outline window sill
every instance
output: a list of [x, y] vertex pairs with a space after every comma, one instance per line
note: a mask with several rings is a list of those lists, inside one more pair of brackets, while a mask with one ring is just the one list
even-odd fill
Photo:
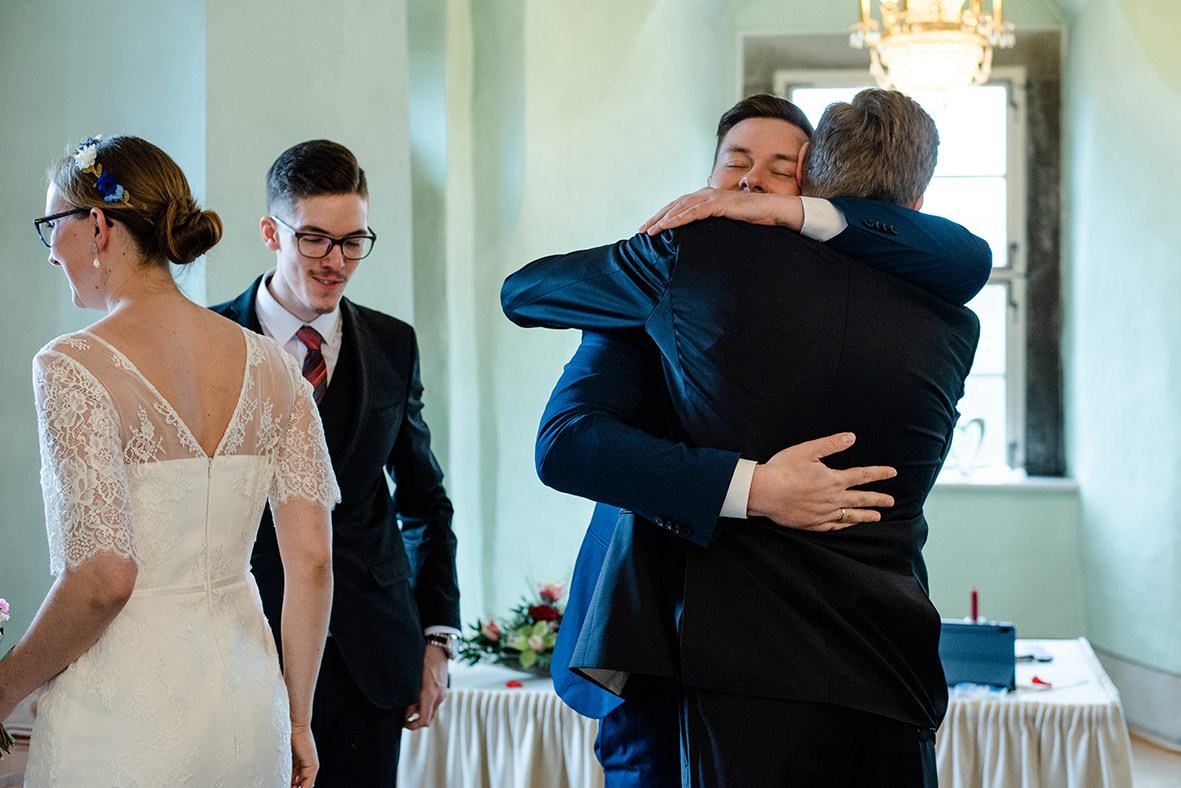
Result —
[[1076, 479], [1064, 477], [1027, 477], [1013, 473], [999, 477], [986, 471], [981, 471], [969, 477], [963, 477], [959, 474], [944, 474], [936, 481], [935, 488], [946, 490], [969, 490], [978, 491], [983, 489], [1009, 491], [1030, 491], [1077, 492], [1078, 486]]

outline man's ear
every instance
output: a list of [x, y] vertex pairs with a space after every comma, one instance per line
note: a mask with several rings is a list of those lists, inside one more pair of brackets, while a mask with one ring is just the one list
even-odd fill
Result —
[[260, 219], [260, 232], [264, 245], [270, 250], [275, 251], [279, 251], [279, 229], [274, 219], [269, 216], [265, 216]]
[[797, 155], [797, 164], [795, 174], [797, 185], [801, 194], [803, 195], [807, 180], [807, 168], [810, 150], [810, 141], [805, 141], [801, 147]]
[[924, 201], [924, 195], [920, 195], [910, 207], [916, 211], [920, 211], [923, 205]]

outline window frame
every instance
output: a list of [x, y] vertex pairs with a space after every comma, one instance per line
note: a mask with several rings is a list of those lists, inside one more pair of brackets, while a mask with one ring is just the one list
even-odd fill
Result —
[[[994, 257], [1004, 262], [994, 267], [987, 284], [1003, 286], [1007, 302], [1005, 333], [1005, 417], [1006, 461], [1009, 469], [1025, 471], [1027, 457], [1028, 417], [1029, 261], [1029, 161], [1027, 157], [1028, 123], [1028, 81], [1026, 68], [1022, 65], [995, 66], [986, 85], [1005, 85], [1007, 92], [1006, 230], [1007, 242], [1005, 249], [993, 250]], [[875, 87], [876, 83], [867, 71], [860, 69], [831, 68], [827, 69], [776, 69], [772, 71], [772, 90], [777, 95], [791, 99], [791, 91], [797, 88], [846, 88]], [[996, 470], [983, 467], [979, 471]]]

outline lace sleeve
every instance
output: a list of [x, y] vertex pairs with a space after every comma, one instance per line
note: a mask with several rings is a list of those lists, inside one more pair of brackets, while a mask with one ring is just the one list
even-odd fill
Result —
[[272, 504], [281, 504], [294, 496], [330, 509], [340, 501], [340, 492], [333, 470], [318, 409], [313, 398], [311, 385], [302, 377], [293, 360], [284, 353], [284, 359], [292, 376], [295, 389], [295, 400], [277, 451], [277, 465], [270, 494]]
[[50, 350], [38, 355], [33, 364], [41, 459], [41, 477], [50, 554], [50, 570], [57, 576], [67, 567], [74, 569], [100, 553], [140, 562], [117, 414], [106, 390], [80, 362]]

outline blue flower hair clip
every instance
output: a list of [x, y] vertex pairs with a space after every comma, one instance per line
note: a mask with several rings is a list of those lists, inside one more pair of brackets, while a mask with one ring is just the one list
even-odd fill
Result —
[[130, 196], [123, 186], [118, 184], [115, 177], [108, 172], [104, 172], [101, 164], [96, 161], [98, 142], [103, 138], [99, 137], [88, 137], [86, 141], [79, 146], [74, 156], [76, 164], [81, 172], [94, 174], [96, 178], [96, 189], [103, 197], [105, 202], [110, 203], [122, 201], [130, 204]]
[[127, 200], [127, 193], [123, 186], [119, 185], [114, 177], [108, 172], [104, 172], [98, 178], [96, 182], [96, 188], [104, 197], [104, 201], [108, 203]]

